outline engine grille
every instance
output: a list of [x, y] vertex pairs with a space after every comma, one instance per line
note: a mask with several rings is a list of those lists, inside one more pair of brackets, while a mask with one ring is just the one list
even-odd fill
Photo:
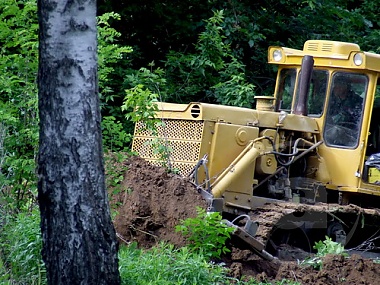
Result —
[[204, 123], [203, 121], [187, 120], [165, 120], [157, 126], [157, 136], [154, 136], [151, 131], [146, 130], [144, 122], [137, 122], [135, 126], [135, 132], [132, 146], [132, 150], [138, 153], [140, 157], [145, 159], [153, 164], [162, 166], [167, 163], [160, 159], [160, 154], [157, 150], [157, 146], [163, 146], [168, 147], [170, 154], [170, 162], [172, 167], [179, 170], [180, 174], [184, 175], [188, 175], [192, 170], [195, 165], [200, 158], [200, 153]]

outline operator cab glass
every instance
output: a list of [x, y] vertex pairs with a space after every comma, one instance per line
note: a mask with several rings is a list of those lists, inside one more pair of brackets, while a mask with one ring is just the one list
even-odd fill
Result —
[[[308, 116], [316, 117], [320, 117], [323, 112], [329, 75], [327, 70], [314, 69], [312, 74], [309, 91], [307, 104], [308, 110]], [[295, 89], [296, 81], [296, 77], [298, 70], [294, 68], [292, 69], [282, 69], [280, 73], [280, 77], [279, 86], [277, 94], [277, 103], [276, 110], [283, 111], [290, 113], [292, 112], [292, 107], [295, 104], [292, 104], [295, 91], [296, 91], [296, 95], [295, 100], [298, 101], [298, 92], [299, 88]]]
[[363, 74], [340, 72], [336, 72], [332, 78], [331, 86], [325, 121], [324, 133], [323, 134], [326, 145], [347, 148], [355, 148], [358, 146], [364, 107], [365, 96], [368, 84], [368, 77]]
[[296, 69], [282, 69], [280, 73], [279, 86], [277, 94], [277, 101], [276, 99], [277, 104], [276, 109], [278, 110], [285, 111], [290, 113], [292, 108], [292, 104], [293, 96], [295, 88], [296, 81], [297, 71]]
[[[309, 89], [307, 105], [308, 116], [318, 117], [322, 116], [326, 95], [328, 80], [329, 75], [327, 70], [322, 70], [314, 69], [312, 73]], [[300, 88], [298, 87], [295, 101], [297, 102]]]

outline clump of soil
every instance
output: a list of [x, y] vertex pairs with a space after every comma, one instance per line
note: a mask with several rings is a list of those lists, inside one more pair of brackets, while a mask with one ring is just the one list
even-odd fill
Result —
[[126, 163], [127, 168], [122, 185], [123, 190], [117, 197], [113, 197], [114, 202], [117, 201], [121, 204], [118, 208], [118, 213], [114, 222], [117, 233], [122, 240], [128, 242], [137, 242], [140, 247], [149, 248], [153, 246], [158, 242], [165, 241], [178, 246], [182, 246], [186, 244], [185, 238], [179, 233], [175, 233], [175, 226], [180, 224], [181, 220], [191, 217], [196, 217], [196, 206], [206, 208], [206, 203], [198, 193], [195, 186], [181, 176], [169, 173], [165, 168], [154, 166], [139, 157], [133, 156]]
[[[112, 206], [117, 208], [118, 213], [114, 221], [115, 227], [121, 242], [129, 243], [136, 241], [140, 247], [149, 248], [161, 241], [169, 242], [179, 247], [186, 245], [186, 240], [181, 234], [175, 232], [175, 226], [179, 224], [181, 220], [196, 216], [196, 206], [206, 208], [206, 202], [201, 198], [193, 184], [186, 179], [178, 175], [168, 173], [165, 168], [154, 166], [139, 157], [130, 157], [127, 161], [123, 162], [127, 168], [122, 185], [122, 191], [116, 195], [111, 195]], [[235, 277], [253, 277], [260, 281], [269, 281], [286, 279], [300, 282], [302, 284], [325, 285], [346, 284], [354, 285], [365, 284], [372, 285], [379, 284], [380, 270], [380, 264], [374, 262], [370, 259], [365, 259], [358, 255], [348, 258], [333, 255], [323, 258], [323, 266], [321, 270], [317, 270], [311, 267], [301, 266], [296, 262], [286, 261], [279, 261], [271, 262], [261, 259], [248, 250], [243, 250], [232, 247], [232, 251], [229, 255], [224, 257], [224, 261], [230, 269], [231, 275]]]

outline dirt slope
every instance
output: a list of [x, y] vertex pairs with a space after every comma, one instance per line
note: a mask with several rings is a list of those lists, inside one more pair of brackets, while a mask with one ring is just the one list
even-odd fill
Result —
[[[153, 166], [138, 157], [133, 157], [124, 162], [128, 169], [125, 173], [121, 192], [116, 195], [112, 195], [111, 203], [117, 208], [118, 213], [114, 221], [116, 230], [121, 242], [131, 242], [136, 241], [140, 247], [150, 248], [160, 241], [166, 241], [181, 247], [187, 243], [182, 236], [174, 231], [174, 227], [183, 219], [196, 216], [196, 206], [205, 207], [205, 203], [190, 182], [178, 175], [168, 174], [164, 168]], [[348, 259], [340, 256], [328, 256], [324, 259], [322, 270], [318, 271], [310, 267], [299, 266], [296, 262], [282, 262], [273, 263], [263, 260], [247, 251], [232, 248], [232, 253], [224, 260], [231, 270], [231, 275], [236, 277], [245, 276], [253, 276], [259, 280], [266, 281], [288, 279], [307, 284], [321, 285], [344, 284], [356, 285], [361, 284], [375, 285], [380, 284], [380, 264], [375, 263], [371, 260], [355, 255]]]
[[205, 202], [198, 194], [194, 186], [178, 175], [167, 173], [166, 169], [154, 166], [150, 164], [138, 157], [132, 157], [126, 163], [128, 169], [125, 174], [122, 189], [128, 190], [121, 193], [114, 202], [118, 202], [122, 205], [118, 209], [119, 214], [115, 218], [115, 225], [117, 232], [123, 240], [130, 242], [136, 241], [142, 247], [148, 248], [160, 241], [166, 241], [178, 246], [185, 246], [185, 240], [181, 234], [175, 232], [174, 228], [183, 219], [196, 216], [196, 210], [195, 206], [205, 207]]

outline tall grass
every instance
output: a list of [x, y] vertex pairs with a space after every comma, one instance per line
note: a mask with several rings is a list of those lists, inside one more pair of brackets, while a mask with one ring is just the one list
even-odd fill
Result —
[[[19, 213], [15, 218], [8, 220], [6, 224], [3, 227], [0, 236], [0, 273], [4, 273], [5, 277], [10, 283], [9, 284], [23, 284], [27, 285], [32, 284], [46, 284], [46, 279], [45, 268], [42, 261], [41, 254], [42, 243], [39, 224], [40, 220], [39, 211], [35, 210], [30, 213]], [[8, 284], [6, 281], [0, 279], [1, 284]]]
[[[271, 285], [271, 283], [264, 283], [258, 282], [253, 279], [246, 281], [238, 280], [228, 277], [228, 269], [221, 264], [216, 264], [209, 261], [209, 256], [199, 251], [195, 252], [187, 247], [176, 248], [172, 245], [162, 243], [149, 250], [138, 249], [136, 244], [121, 247], [119, 251], [119, 269], [123, 285], [193, 285], [197, 284], [208, 285], [227, 285], [231, 284], [242, 285]], [[30, 213], [21, 213], [12, 219], [8, 219], [5, 225], [0, 226], [0, 285], [43, 285], [47, 284], [45, 269], [41, 257], [41, 250], [42, 244], [40, 232], [40, 217], [37, 209]], [[299, 284], [291, 281], [278, 281], [273, 284]]]
[[171, 245], [162, 243], [151, 249], [146, 251], [139, 249], [133, 244], [128, 247], [122, 247], [119, 252], [119, 266], [122, 282], [122, 284], [129, 285], [172, 285], [215, 284], [227, 284], [226, 269], [222, 266], [206, 261], [204, 254], [191, 252], [187, 247], [176, 249]]

